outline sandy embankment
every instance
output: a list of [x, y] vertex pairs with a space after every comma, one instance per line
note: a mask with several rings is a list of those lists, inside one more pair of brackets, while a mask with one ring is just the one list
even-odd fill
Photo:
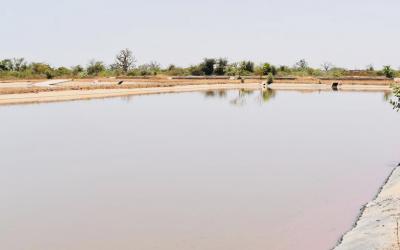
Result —
[[341, 242], [334, 250], [400, 250], [400, 166], [394, 170], [378, 195], [374, 200], [366, 205], [361, 214], [353, 229], [344, 236]]
[[257, 89], [259, 88], [259, 84], [216, 84], [214, 85], [187, 85], [167, 87], [132, 88], [130, 89], [103, 89], [81, 90], [46, 91], [46, 92], [0, 95], [0, 104], [16, 104], [25, 103], [48, 102], [78, 100], [100, 98], [114, 97], [132, 95], [156, 94], [165, 93], [191, 92], [194, 91], [221, 90], [246, 88]]
[[[16, 83], [17, 88], [12, 88], [12, 83], [4, 83], [0, 84], [0, 104], [14, 104], [25, 103], [48, 102], [90, 99], [134, 95], [152, 94], [182, 92], [235, 89], [260, 89], [263, 87], [259, 82], [247, 83], [240, 83], [237, 81], [228, 82], [208, 81], [172, 82], [161, 83], [153, 82], [139, 82], [135, 81], [127, 82], [120, 86], [110, 82], [66, 81], [60, 81], [60, 84], [53, 85], [37, 83]], [[322, 84], [278, 83], [267, 86], [271, 89], [276, 90], [320, 91], [332, 91], [330, 84]], [[339, 86], [339, 91], [390, 91], [390, 85], [352, 85], [343, 85]]]

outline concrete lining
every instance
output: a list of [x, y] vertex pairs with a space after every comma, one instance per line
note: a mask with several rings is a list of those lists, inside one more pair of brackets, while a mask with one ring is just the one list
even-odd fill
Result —
[[353, 229], [344, 235], [341, 241], [333, 250], [400, 250], [400, 169], [398, 166], [390, 176], [375, 199], [366, 205], [362, 211], [360, 216]]

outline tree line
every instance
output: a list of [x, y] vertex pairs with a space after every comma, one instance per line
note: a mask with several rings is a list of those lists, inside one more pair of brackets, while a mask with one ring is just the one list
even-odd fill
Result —
[[266, 62], [257, 65], [251, 61], [230, 62], [225, 58], [205, 58], [199, 64], [186, 67], [178, 67], [174, 65], [170, 65], [163, 69], [158, 62], [153, 61], [145, 64], [137, 65], [137, 60], [132, 51], [128, 49], [123, 49], [116, 55], [114, 64], [108, 65], [101, 61], [92, 60], [85, 66], [78, 65], [71, 67], [53, 67], [47, 63], [35, 62], [28, 63], [24, 58], [16, 58], [0, 60], [0, 78], [42, 78], [71, 77], [75, 78], [96, 77], [127, 76], [146, 76], [159, 74], [173, 76], [186, 76], [190, 75], [197, 76], [267, 76], [271, 77], [276, 76], [323, 76], [338, 77], [355, 74], [361, 74], [367, 76], [385, 76], [389, 78], [400, 76], [400, 72], [395, 70], [390, 66], [385, 66], [380, 70], [375, 70], [371, 64], [364, 69], [356, 72], [335, 66], [329, 62], [323, 63], [320, 68], [311, 68], [305, 59], [301, 59], [292, 66], [281, 65], [277, 66]]

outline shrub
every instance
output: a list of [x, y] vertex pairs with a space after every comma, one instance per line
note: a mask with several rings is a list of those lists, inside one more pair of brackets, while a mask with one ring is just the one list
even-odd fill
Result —
[[282, 75], [289, 75], [291, 74], [291, 70], [288, 66], [282, 65], [277, 69], [277, 74]]
[[396, 72], [390, 67], [392, 66], [384, 66], [382, 71], [383, 75], [384, 75], [388, 78], [394, 78]]
[[268, 63], [264, 63], [262, 68], [263, 70], [263, 75], [269, 75], [267, 74], [271, 73], [271, 65]]
[[263, 75], [269, 75], [267, 74], [272, 73], [274, 75], [278, 74], [277, 73], [277, 71], [276, 67], [268, 63], [264, 63], [262, 67], [262, 71]]
[[176, 67], [170, 68], [170, 66], [166, 72], [167, 75], [174, 76], [180, 76], [187, 75], [190, 73], [187, 70], [182, 68]]
[[69, 69], [65, 67], [59, 67], [58, 69], [57, 67], [55, 74], [58, 76], [67, 76], [71, 75], [72, 71]]
[[160, 73], [161, 67], [159, 63], [155, 61], [151, 61], [148, 65], [147, 63], [148, 69], [153, 75], [157, 75], [158, 73], [159, 71]]
[[272, 84], [274, 80], [274, 78], [272, 73], [269, 73], [267, 77], [267, 84]]
[[151, 63], [141, 65], [138, 67], [139, 75], [145, 76], [150, 75], [157, 75], [160, 70], [160, 65], [156, 62], [154, 61], [150, 62]]
[[82, 66], [78, 65], [73, 67], [72, 68], [72, 74], [75, 76], [80, 75], [84, 70]]
[[256, 66], [254, 70], [255, 75], [259, 76], [260, 78], [261, 79], [264, 74], [263, 65], [259, 65], [261, 66]]
[[106, 69], [103, 62], [99, 61], [97, 61], [91, 60], [86, 70], [89, 75], [97, 76], [98, 75]]
[[45, 75], [47, 75], [47, 73], [53, 71], [53, 70], [48, 64], [40, 63], [32, 63], [30, 66], [34, 74]]
[[0, 71], [12, 71], [13, 69], [13, 64], [11, 60], [9, 59], [5, 59], [1, 61], [0, 62]]
[[189, 69], [190, 74], [194, 76], [199, 76], [204, 75], [204, 71], [201, 69], [199, 65], [197, 66], [190, 66]]
[[234, 76], [239, 74], [239, 70], [238, 63], [233, 63], [231, 64], [226, 67], [226, 71], [225, 74], [229, 76]]
[[53, 79], [54, 77], [54, 73], [51, 71], [46, 71], [45, 74], [47, 79]]
[[129, 72], [128, 70], [127, 76], [138, 76], [139, 74], [137, 70], [130, 70]]

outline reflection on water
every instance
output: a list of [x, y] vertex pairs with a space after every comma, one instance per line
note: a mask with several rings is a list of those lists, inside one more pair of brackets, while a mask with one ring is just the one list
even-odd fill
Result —
[[[274, 98], [276, 94], [276, 91], [269, 88], [261, 88], [260, 90], [246, 89], [242, 89], [231, 91], [232, 92], [236, 92], [237, 94], [229, 99], [229, 103], [235, 106], [243, 106], [249, 101], [254, 100], [261, 104], [264, 104], [268, 102]], [[205, 97], [210, 98], [214, 97], [219, 98], [226, 98], [227, 96], [227, 91], [225, 90], [217, 90], [213, 91], [212, 90], [204, 92]]]
[[139, 96], [110, 99], [18, 106], [0, 106], [0, 249], [13, 250], [89, 250], [161, 249], [167, 250], [207, 249], [252, 250], [269, 249], [292, 250], [313, 250], [330, 249], [345, 231], [350, 228], [362, 205], [372, 199], [382, 183], [399, 160], [400, 136], [398, 129], [400, 117], [382, 97], [384, 93], [263, 91], [227, 91]]
[[205, 94], [206, 97], [218, 97], [222, 98], [226, 97], [227, 93], [227, 91], [225, 90], [208, 90], [210, 91], [206, 91]]
[[383, 100], [389, 102], [391, 99], [393, 95], [393, 93], [388, 91], [387, 91], [385, 92], [384, 92], [383, 96]]
[[264, 89], [260, 90], [260, 91], [262, 98], [263, 102], [266, 103], [270, 101], [271, 99], [275, 98], [276, 93], [277, 92], [271, 89], [268, 88]]

